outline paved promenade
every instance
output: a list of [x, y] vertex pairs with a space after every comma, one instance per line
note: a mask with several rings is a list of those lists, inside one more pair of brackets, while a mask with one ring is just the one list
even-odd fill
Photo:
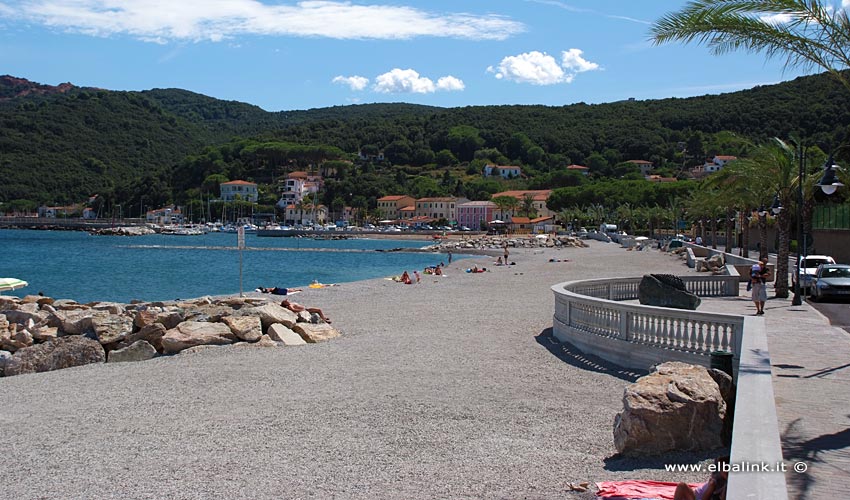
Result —
[[[789, 467], [795, 462], [804, 462], [808, 467], [806, 473], [786, 472], [790, 500], [820, 500], [850, 498], [850, 366], [850, 334], [840, 328], [830, 326], [828, 319], [808, 304], [792, 307], [790, 299], [771, 298], [766, 304], [764, 317], [771, 359], [774, 389], [784, 457]], [[734, 298], [704, 300], [700, 310], [747, 315], [755, 314], [755, 306], [749, 299], [749, 294], [742, 285], [740, 297]], [[769, 296], [773, 295], [772, 287], [768, 287]]]

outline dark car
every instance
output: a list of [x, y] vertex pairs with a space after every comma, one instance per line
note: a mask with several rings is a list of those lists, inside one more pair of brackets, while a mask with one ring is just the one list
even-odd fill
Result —
[[850, 265], [842, 264], [823, 264], [818, 267], [811, 293], [812, 299], [816, 301], [828, 297], [850, 297]]

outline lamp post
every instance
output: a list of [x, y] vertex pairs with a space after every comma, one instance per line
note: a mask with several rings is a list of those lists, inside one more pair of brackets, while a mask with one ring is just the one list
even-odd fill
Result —
[[[805, 151], [800, 146], [799, 163], [798, 192], [798, 206], [796, 215], [797, 231], [798, 236], [797, 241], [798, 246], [797, 251], [797, 264], [793, 270], [797, 275], [795, 280], [794, 295], [792, 301], [792, 305], [802, 305], [801, 282], [801, 272], [805, 269], [803, 260], [806, 256], [807, 246], [802, 224], [804, 169], [804, 161]], [[816, 185], [827, 195], [833, 194], [837, 189], [843, 185], [836, 177], [835, 170], [841, 168], [834, 164], [832, 153], [828, 159], [824, 166], [824, 172], [820, 180]]]

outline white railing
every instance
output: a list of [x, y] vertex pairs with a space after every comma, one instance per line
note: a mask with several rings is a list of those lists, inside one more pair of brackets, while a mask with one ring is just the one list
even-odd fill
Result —
[[[554, 334], [559, 340], [569, 342], [581, 350], [625, 367], [645, 370], [656, 364], [667, 361], [680, 361], [710, 367], [711, 353], [719, 350], [732, 352], [734, 377], [737, 384], [735, 418], [731, 448], [732, 463], [778, 463], [783, 460], [773, 393], [770, 362], [763, 319], [758, 318], [647, 306], [617, 301], [635, 300], [641, 278], [615, 278], [566, 282], [551, 287], [555, 295]], [[788, 500], [787, 488], [784, 475], [775, 473], [731, 473], [727, 495], [728, 500], [763, 499]], [[682, 276], [687, 289], [701, 296], [738, 296], [738, 274], [728, 265], [729, 274], [721, 276]]]
[[[710, 367], [710, 354], [715, 351], [733, 352], [733, 365], [737, 366], [744, 322], [741, 316], [648, 306], [621, 302], [638, 299], [638, 285], [642, 278], [615, 278], [567, 282], [551, 287], [555, 293], [554, 335], [561, 340], [572, 343], [581, 349], [628, 368], [647, 369], [655, 364], [674, 359]], [[729, 275], [680, 277], [689, 291], [703, 297], [738, 296], [738, 277], [732, 268]]]

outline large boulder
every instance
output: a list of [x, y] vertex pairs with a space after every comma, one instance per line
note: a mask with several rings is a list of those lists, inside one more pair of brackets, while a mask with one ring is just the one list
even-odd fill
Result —
[[122, 315], [100, 313], [91, 316], [91, 327], [99, 342], [104, 345], [114, 343], [122, 340], [133, 331], [133, 320], [129, 317]]
[[715, 449], [723, 446], [724, 420], [727, 410], [721, 390], [706, 368], [678, 362], [669, 362], [657, 366], [655, 372], [641, 378], [626, 388], [623, 398], [624, 410], [616, 416], [614, 426], [614, 444], [619, 453], [628, 456], [658, 455], [673, 451], [706, 451]]
[[284, 325], [280, 324], [274, 324], [269, 327], [267, 335], [274, 341], [279, 342], [286, 346], [304, 345], [307, 343], [300, 335]]
[[176, 327], [167, 331], [162, 338], [163, 353], [176, 353], [188, 348], [203, 345], [221, 345], [232, 344], [237, 338], [231, 331], [227, 325], [220, 323], [198, 322], [183, 322]]
[[227, 325], [235, 336], [244, 341], [249, 342], [256, 342], [264, 335], [260, 318], [255, 316], [226, 316], [222, 318], [222, 322]]
[[260, 318], [264, 332], [273, 324], [279, 323], [291, 328], [296, 324], [298, 316], [295, 313], [277, 304], [272, 303], [268, 303], [258, 307], [240, 309], [239, 313], [243, 315], [257, 316]]
[[143, 327], [138, 331], [127, 335], [122, 341], [116, 344], [115, 348], [120, 349], [124, 348], [140, 340], [144, 340], [153, 346], [158, 352], [162, 352], [162, 339], [166, 332], [167, 331], [164, 325], [160, 323], [152, 323]]
[[144, 340], [139, 340], [134, 343], [126, 347], [111, 351], [108, 355], [108, 362], [133, 362], [151, 359], [157, 355], [157, 351], [151, 344]]
[[105, 362], [105, 353], [103, 347], [96, 341], [83, 336], [75, 335], [57, 338], [53, 341], [24, 348], [17, 351], [7, 363], [5, 369], [5, 376], [11, 376], [26, 373], [35, 373], [56, 370], [88, 364]]
[[645, 305], [692, 310], [696, 310], [702, 300], [696, 295], [687, 291], [684, 284], [681, 279], [673, 275], [653, 274], [644, 275], [639, 285], [638, 292], [639, 303]]
[[292, 327], [292, 330], [297, 333], [308, 343], [315, 343], [325, 341], [340, 336], [340, 333], [334, 328], [328, 324], [324, 323], [315, 324], [309, 323], [298, 323]]

